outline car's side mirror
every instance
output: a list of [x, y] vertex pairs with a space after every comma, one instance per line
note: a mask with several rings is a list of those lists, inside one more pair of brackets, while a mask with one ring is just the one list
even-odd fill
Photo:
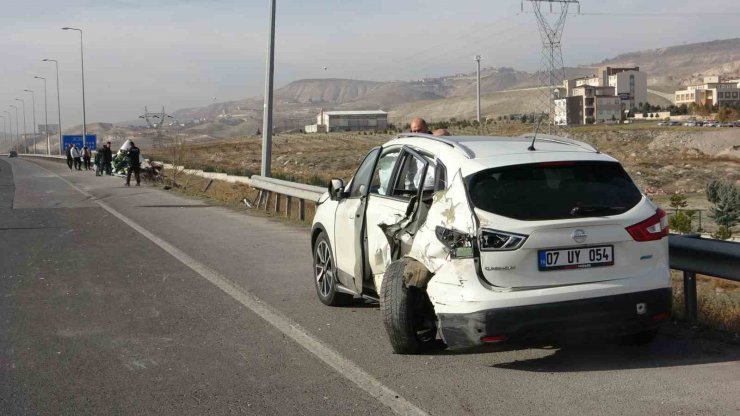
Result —
[[331, 200], [339, 200], [343, 196], [344, 188], [344, 181], [341, 179], [332, 179], [328, 187], [328, 190]]

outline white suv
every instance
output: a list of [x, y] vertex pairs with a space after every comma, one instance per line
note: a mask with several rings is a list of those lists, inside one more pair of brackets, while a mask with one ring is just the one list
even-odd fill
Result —
[[334, 179], [319, 204], [313, 223], [312, 240], [316, 290], [321, 301], [328, 305], [344, 305], [356, 297], [380, 300], [385, 326], [395, 353], [418, 353], [442, 340], [450, 348], [464, 348], [521, 339], [557, 339], [583, 333], [617, 337], [632, 343], [649, 343], [661, 322], [668, 319], [672, 300], [665, 213], [640, 192], [619, 163], [586, 143], [554, 136], [490, 137], [438, 137], [421, 134], [403, 134], [369, 152], [346, 187], [341, 179]]

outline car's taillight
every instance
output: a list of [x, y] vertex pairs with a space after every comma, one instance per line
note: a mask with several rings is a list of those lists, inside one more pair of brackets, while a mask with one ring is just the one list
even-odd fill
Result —
[[481, 251], [496, 251], [517, 250], [526, 241], [527, 237], [526, 235], [515, 234], [511, 233], [487, 229], [482, 229], [479, 236], [479, 246]]
[[652, 241], [659, 240], [668, 235], [669, 229], [666, 214], [662, 209], [658, 208], [655, 214], [647, 219], [641, 222], [626, 228], [626, 229], [635, 241]]

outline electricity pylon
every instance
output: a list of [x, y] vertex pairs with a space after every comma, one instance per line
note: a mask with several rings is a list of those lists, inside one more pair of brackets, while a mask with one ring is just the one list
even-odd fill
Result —
[[540, 92], [536, 110], [540, 115], [548, 113], [548, 132], [551, 133], [551, 129], [555, 119], [554, 108], [555, 91], [563, 86], [565, 75], [561, 45], [563, 30], [570, 6], [574, 4], [577, 8], [577, 13], [580, 14], [580, 0], [522, 0], [521, 6], [523, 12], [525, 2], [530, 3], [537, 21], [542, 42], [540, 61], [540, 69], [538, 73]]

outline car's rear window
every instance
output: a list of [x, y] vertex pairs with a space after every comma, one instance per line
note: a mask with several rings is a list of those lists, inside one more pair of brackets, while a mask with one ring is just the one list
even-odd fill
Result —
[[482, 171], [475, 174], [467, 181], [471, 201], [475, 207], [499, 215], [520, 220], [545, 220], [613, 215], [624, 213], [636, 205], [641, 200], [642, 195], [621, 166], [613, 162], [576, 161], [572, 162], [550, 162], [500, 167]]

